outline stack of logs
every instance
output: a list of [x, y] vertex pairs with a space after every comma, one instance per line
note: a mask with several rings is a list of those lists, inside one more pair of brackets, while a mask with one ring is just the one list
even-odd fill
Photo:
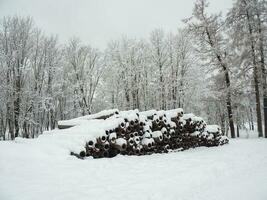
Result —
[[91, 156], [94, 158], [113, 157], [119, 154], [126, 155], [148, 155], [154, 153], [167, 153], [171, 151], [175, 151], [184, 150], [201, 146], [211, 147], [225, 144], [229, 142], [228, 138], [222, 135], [219, 127], [213, 124], [211, 129], [206, 124], [204, 120], [191, 114], [183, 114], [183, 109], [175, 109], [167, 111], [147, 111], [143, 112], [133, 111], [124, 111], [114, 115], [105, 120], [112, 120], [120, 118], [121, 120], [119, 124], [105, 131], [106, 134], [99, 137], [94, 140], [87, 141], [84, 150], [79, 153], [70, 153], [80, 158]]

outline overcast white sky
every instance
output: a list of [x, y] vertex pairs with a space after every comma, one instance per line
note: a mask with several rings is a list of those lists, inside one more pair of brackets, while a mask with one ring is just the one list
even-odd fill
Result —
[[[148, 37], [149, 33], [155, 28], [161, 28], [167, 31], [175, 31], [184, 24], [180, 21], [191, 15], [194, 0], [0, 0], [0, 17], [17, 14], [18, 15], [28, 15], [32, 16], [38, 26], [47, 33], [57, 34], [61, 42], [65, 42], [69, 38], [74, 35], [79, 37], [82, 41], [95, 47], [104, 48], [109, 40], [113, 39], [117, 39], [124, 35], [137, 38]], [[210, 0], [210, 10], [215, 12], [220, 11], [224, 13], [231, 7], [233, 0]]]

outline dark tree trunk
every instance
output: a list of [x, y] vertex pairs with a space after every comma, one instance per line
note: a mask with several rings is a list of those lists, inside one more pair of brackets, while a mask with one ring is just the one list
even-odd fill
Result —
[[250, 111], [250, 116], [251, 128], [253, 129], [250, 129], [254, 131], [254, 126], [253, 113], [253, 111], [251, 105], [249, 109]]
[[[7, 109], [6, 112], [7, 120], [8, 132], [11, 139], [12, 141], [15, 137], [14, 132], [13, 120], [13, 116], [11, 110], [11, 95], [9, 91], [8, 92], [8, 100], [6, 104]], [[9, 87], [10, 83], [10, 70], [8, 70], [7, 75], [7, 84]]]
[[[264, 99], [264, 117], [265, 131], [265, 138], [267, 138], [267, 94]], [[265, 93], [267, 93], [266, 90]]]
[[264, 125], [265, 129], [264, 130], [264, 135], [266, 139], [267, 137], [267, 80], [265, 79], [267, 79], [266, 75], [267, 77], [265, 66], [264, 49], [263, 38], [262, 27], [261, 20], [259, 15], [259, 11], [257, 11], [258, 30], [259, 36], [259, 42], [260, 58], [260, 62], [262, 74], [262, 80], [263, 98], [263, 102], [264, 120]]
[[[250, 37], [250, 43], [253, 68], [254, 69], [253, 71], [254, 85], [256, 100], [256, 104], [257, 122], [258, 132], [258, 136], [261, 137], [263, 136], [262, 128], [262, 124], [261, 107], [260, 101], [259, 84], [258, 69], [256, 57], [255, 46], [253, 36], [253, 29], [251, 25], [251, 18], [247, 7], [246, 12], [246, 16], [248, 24], [248, 29]], [[246, 6], [246, 2], [244, 0], [244, 2]]]
[[236, 115], [236, 127], [237, 133], [237, 137], [239, 137], [239, 132], [240, 122], [238, 109], [237, 108]]
[[220, 109], [220, 114], [221, 128], [222, 134], [225, 135], [225, 112], [224, 111]]
[[15, 137], [18, 137], [19, 133], [19, 124], [20, 108], [20, 94], [21, 90], [20, 85], [20, 76], [18, 76], [17, 78], [16, 76], [15, 85], [15, 93], [14, 110], [14, 117], [15, 133]]
[[175, 109], [177, 104], [177, 85], [175, 81], [173, 81], [172, 94], [172, 100], [173, 100], [172, 104], [172, 108]]
[[[223, 61], [222, 56], [216, 52], [215, 51], [215, 55], [217, 59], [218, 63], [222, 68], [224, 72], [224, 77], [226, 85], [227, 92], [226, 103], [228, 115], [230, 130], [232, 139], [233, 138], [235, 138], [235, 133], [233, 117], [232, 109], [231, 96], [231, 85], [229, 73], [228, 69], [226, 65]], [[205, 30], [207, 35], [209, 44], [210, 44], [211, 48], [214, 48], [214, 45], [210, 32], [206, 26], [206, 30]]]
[[257, 121], [258, 133], [259, 137], [262, 137], [263, 135], [262, 128], [262, 124], [261, 107], [260, 98], [259, 87], [259, 83], [258, 72], [255, 59], [257, 58], [253, 58], [254, 62], [253, 60], [254, 66], [254, 80], [255, 88], [256, 104]]
[[[234, 124], [232, 110], [231, 99], [231, 95], [230, 91], [226, 92], [228, 93], [227, 96], [227, 100], [226, 100], [228, 115], [230, 130], [231, 134], [231, 138], [235, 138], [235, 135]], [[225, 78], [226, 84], [229, 85], [229, 86], [227, 86], [228, 90], [231, 88], [230, 87], [230, 81], [228, 72], [225, 72]]]
[[165, 98], [165, 88], [163, 80], [162, 65], [161, 63], [159, 67], [160, 71], [160, 84], [161, 98], [161, 104], [160, 108], [164, 110], [166, 109]]
[[224, 76], [227, 89], [227, 95], [226, 100], [227, 110], [229, 122], [231, 137], [231, 138], [235, 138], [235, 133], [234, 124], [233, 115], [231, 99], [231, 84], [230, 79], [229, 72], [226, 66], [223, 62], [221, 56], [217, 54], [217, 58], [224, 72]]
[[126, 86], [125, 88], [125, 92], [126, 104], [127, 109], [131, 108], [130, 107], [130, 95], [128, 90]]
[[[2, 136], [3, 141], [4, 139], [5, 141], [6, 127], [6, 122], [4, 122], [4, 117], [1, 117], [0, 120], [0, 141]], [[2, 110], [0, 114], [3, 116], [3, 113]]]

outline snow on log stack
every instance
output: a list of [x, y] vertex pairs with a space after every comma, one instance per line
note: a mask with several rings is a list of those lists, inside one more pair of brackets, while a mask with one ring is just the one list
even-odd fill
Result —
[[115, 114], [118, 114], [119, 112], [119, 110], [117, 109], [112, 109], [108, 110], [104, 110], [98, 113], [84, 116], [76, 118], [70, 120], [66, 120], [60, 121], [58, 123], [58, 128], [60, 129], [64, 129], [68, 128], [88, 122], [88, 120], [97, 119], [106, 119]]
[[[122, 111], [114, 110], [103, 111], [92, 116], [89, 115], [81, 118], [60, 122], [61, 128], [74, 126], [76, 125], [82, 128], [81, 124], [85, 124], [92, 120], [98, 120], [98, 126], [86, 126], [87, 132], [90, 136], [90, 131], [94, 132], [94, 137], [86, 137], [91, 138], [83, 142], [84, 144], [79, 152], [72, 150], [70, 155], [74, 155], [80, 158], [90, 156], [94, 158], [113, 157], [119, 154], [126, 155], [146, 155], [154, 153], [166, 153], [172, 151], [184, 150], [200, 146], [204, 146], [208, 147], [222, 145], [230, 142], [226, 136], [222, 136], [220, 127], [216, 125], [207, 125], [203, 119], [192, 114], [183, 114], [183, 110], [182, 108], [164, 111], [164, 110], [159, 111], [153, 110], [141, 112], [137, 110]], [[72, 133], [76, 135], [80, 133]], [[73, 129], [77, 131], [80, 129]]]

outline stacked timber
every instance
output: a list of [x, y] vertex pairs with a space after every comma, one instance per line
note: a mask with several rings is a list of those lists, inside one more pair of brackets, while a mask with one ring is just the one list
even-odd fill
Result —
[[228, 143], [229, 139], [225, 136], [222, 135], [220, 127], [216, 125], [207, 125], [203, 119], [192, 114], [184, 114], [183, 109], [179, 108], [180, 109], [166, 110], [168, 111], [160, 110], [161, 111], [152, 110], [141, 112], [137, 110], [123, 111], [117, 111], [105, 119], [103, 125], [105, 132], [94, 139], [85, 142], [83, 151], [70, 153], [80, 158], [88, 157], [89, 156], [95, 158], [113, 157], [119, 154], [126, 155], [147, 155], [155, 153], [167, 153], [171, 151], [180, 151], [201, 146], [209, 147], [222, 145]]

